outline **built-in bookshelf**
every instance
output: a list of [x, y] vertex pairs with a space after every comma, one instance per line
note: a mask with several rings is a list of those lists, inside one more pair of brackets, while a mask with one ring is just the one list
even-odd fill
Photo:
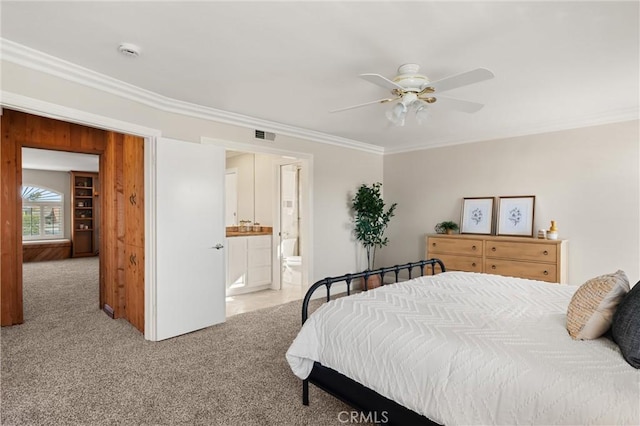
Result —
[[98, 220], [98, 210], [99, 206], [97, 201], [98, 193], [98, 174], [85, 172], [71, 172], [71, 194], [72, 228], [71, 232], [72, 248], [72, 257], [93, 256], [98, 253], [97, 234], [99, 225]]

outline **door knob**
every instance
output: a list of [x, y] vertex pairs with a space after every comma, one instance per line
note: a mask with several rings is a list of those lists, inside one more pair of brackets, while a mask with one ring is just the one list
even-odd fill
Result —
[[218, 250], [222, 249], [224, 246], [220, 243], [217, 244], [211, 248], [214, 248]]

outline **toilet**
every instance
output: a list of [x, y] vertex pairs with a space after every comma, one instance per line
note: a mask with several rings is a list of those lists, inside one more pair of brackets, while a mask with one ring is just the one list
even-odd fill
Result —
[[281, 246], [281, 251], [283, 270], [283, 284], [301, 285], [301, 269], [302, 257], [295, 254], [295, 248], [297, 240], [296, 238], [290, 238], [282, 241]]

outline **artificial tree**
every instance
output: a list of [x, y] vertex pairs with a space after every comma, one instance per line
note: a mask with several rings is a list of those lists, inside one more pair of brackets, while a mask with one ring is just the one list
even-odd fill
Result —
[[376, 248], [380, 248], [388, 244], [388, 238], [384, 237], [384, 233], [395, 210], [397, 203], [393, 203], [388, 209], [385, 209], [385, 203], [381, 194], [381, 183], [378, 182], [371, 185], [363, 184], [359, 187], [352, 201], [352, 206], [354, 213], [354, 218], [355, 226], [354, 231], [356, 239], [364, 246], [367, 256], [367, 270], [373, 270], [375, 261]]

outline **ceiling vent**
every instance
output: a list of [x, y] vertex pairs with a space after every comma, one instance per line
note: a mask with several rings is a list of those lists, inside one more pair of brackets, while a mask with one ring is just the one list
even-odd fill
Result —
[[266, 132], [261, 130], [255, 130], [255, 138], [258, 139], [273, 141], [275, 140], [275, 134], [270, 132]]

